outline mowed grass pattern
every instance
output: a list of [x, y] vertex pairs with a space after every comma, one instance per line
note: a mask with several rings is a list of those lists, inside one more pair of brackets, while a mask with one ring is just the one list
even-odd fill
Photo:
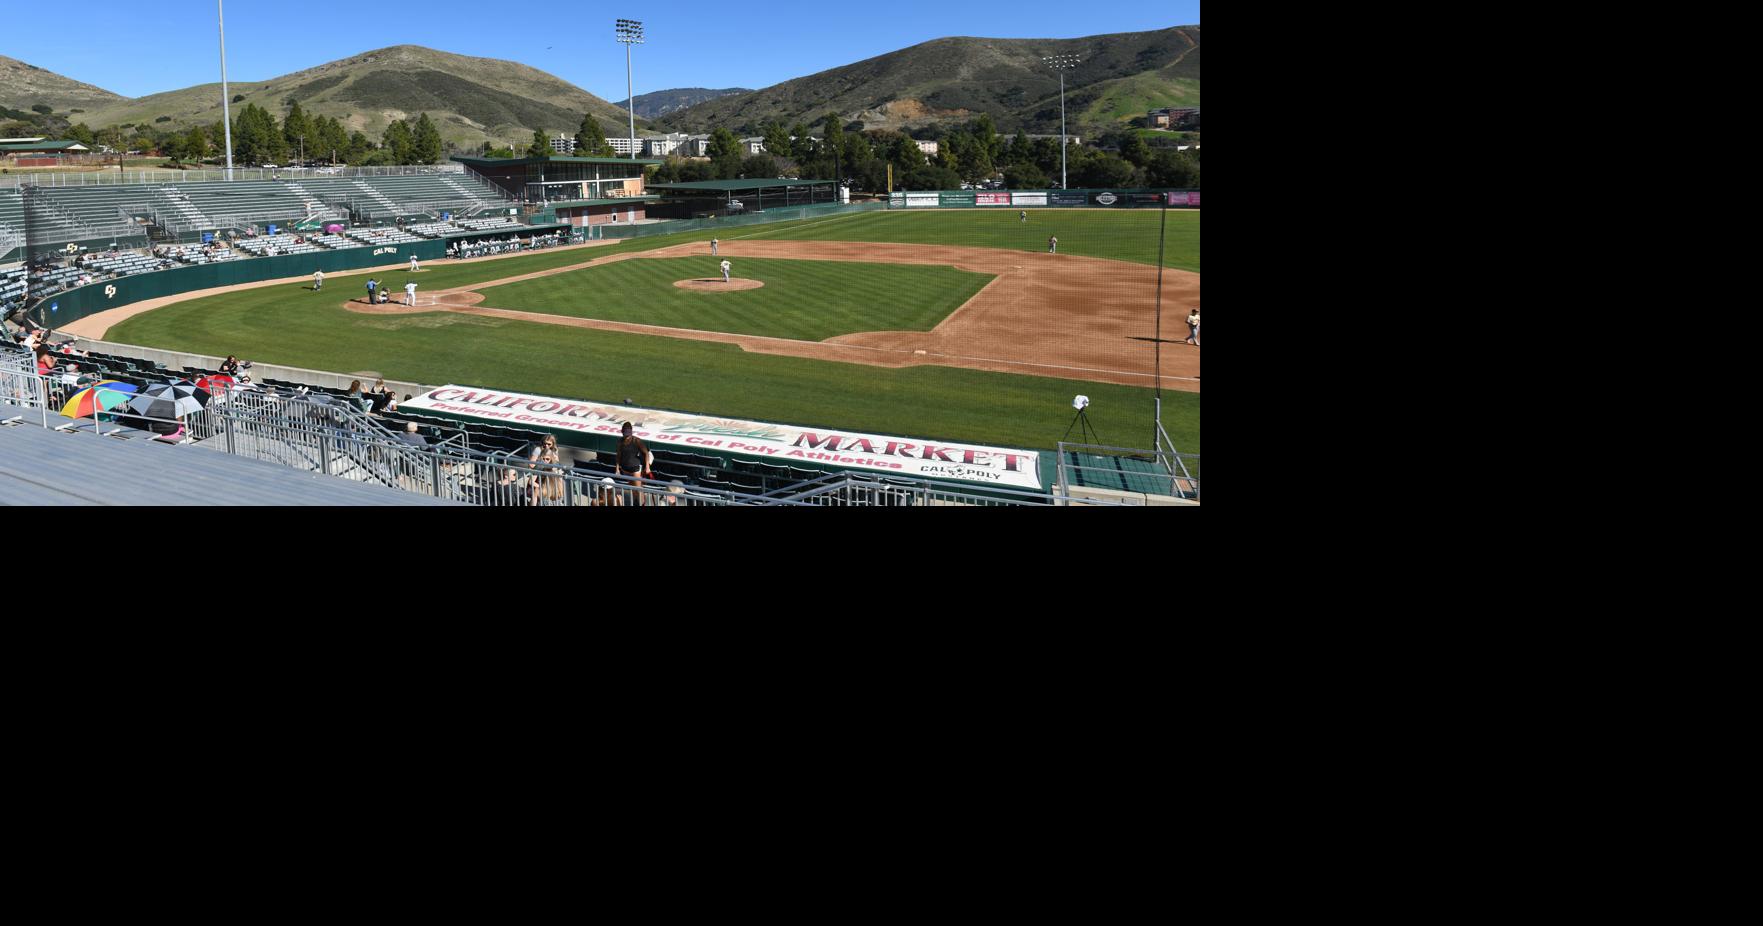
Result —
[[[344, 311], [336, 303], [360, 290], [366, 273], [327, 274], [327, 289], [316, 294], [298, 283], [196, 299], [148, 312], [111, 328], [107, 340], [344, 373], [373, 370], [393, 379], [439, 384], [452, 382], [598, 401], [631, 400], [649, 407], [946, 440], [962, 440], [1038, 449], [1052, 449], [1071, 422], [1071, 396], [1082, 391], [1093, 399], [1090, 416], [1106, 444], [1148, 446], [1153, 392], [1144, 388], [929, 366], [893, 369], [746, 353], [731, 345], [550, 326], [437, 312], [402, 316], [370, 316]], [[396, 292], [411, 278], [429, 292], [564, 266], [620, 252], [647, 250], [714, 237], [707, 230], [467, 264], [431, 263], [415, 276], [398, 269], [374, 274]], [[896, 215], [905, 220], [938, 219], [923, 226], [883, 224], [865, 234], [949, 238], [936, 243], [984, 245], [946, 224], [957, 217], [978, 218], [994, 238], [1011, 234], [994, 226], [1002, 217], [967, 211]], [[1164, 392], [1164, 423], [1180, 450], [1200, 452], [1199, 394]], [[872, 212], [846, 219], [796, 221], [719, 237], [734, 241], [748, 234], [848, 241], [839, 224], [890, 217]], [[1152, 211], [1093, 212], [1135, 229]], [[1198, 216], [1193, 214], [1194, 259], [1197, 270]], [[1172, 238], [1181, 213], [1169, 213]]]
[[[1103, 258], [1155, 265], [1157, 261], [1160, 209], [1063, 209], [998, 207], [968, 209], [870, 212], [828, 219], [806, 221], [764, 229], [741, 237], [757, 240], [826, 240], [948, 245], [1046, 252], [1049, 235], [1058, 237], [1058, 253]], [[1164, 266], [1200, 272], [1200, 213], [1195, 210], [1167, 210]], [[1020, 211], [1028, 212], [1028, 222], [1019, 220]]]
[[742, 258], [732, 259], [732, 275], [764, 282], [763, 288], [725, 293], [693, 293], [672, 285], [681, 279], [721, 279], [719, 257], [707, 256], [665, 259], [640, 258], [486, 289], [484, 305], [566, 316], [813, 341], [856, 332], [902, 330], [929, 331], [994, 277], [947, 267]]
[[[447, 313], [371, 316], [342, 310], [329, 286], [324, 291], [265, 289], [197, 299], [142, 314], [112, 329], [111, 341], [346, 373], [372, 371], [392, 379], [440, 384], [458, 383], [599, 401], [631, 399], [639, 405], [714, 415], [1051, 450], [1072, 420], [1071, 397], [1080, 391], [1093, 399], [1089, 415], [1107, 442], [1135, 446], [1149, 443], [1152, 392], [1148, 389], [931, 366], [897, 369], [746, 353], [733, 345], [563, 327]], [[1199, 450], [1199, 395], [1165, 391], [1165, 425], [1183, 451]]]

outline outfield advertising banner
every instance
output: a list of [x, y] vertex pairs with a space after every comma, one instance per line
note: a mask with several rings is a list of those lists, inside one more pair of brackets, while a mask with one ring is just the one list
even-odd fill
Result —
[[1190, 191], [1188, 192], [1173, 192], [1168, 194], [1168, 204], [1172, 206], [1200, 206], [1200, 191]]
[[1018, 192], [1012, 194], [1012, 204], [1018, 206], [1048, 206], [1048, 194], [1044, 192]]
[[906, 194], [903, 192], [893, 192], [889, 194], [889, 203], [891, 208], [903, 208], [906, 204]]
[[941, 207], [971, 207], [975, 205], [975, 193], [966, 191], [949, 191], [939, 193]]
[[1054, 191], [1048, 193], [1048, 206], [1084, 206], [1089, 204], [1089, 194], [1082, 192]]
[[1003, 193], [991, 192], [975, 194], [975, 201], [977, 206], [1011, 206], [1011, 193]]
[[940, 194], [933, 193], [905, 193], [905, 205], [910, 208], [915, 207], [936, 207], [940, 205]]
[[633, 432], [653, 448], [676, 446], [692, 450], [711, 450], [757, 457], [774, 462], [815, 464], [825, 467], [856, 468], [898, 475], [959, 480], [1040, 491], [1039, 456], [1033, 451], [977, 445], [905, 439], [830, 429], [704, 417], [680, 413], [561, 399], [451, 384], [399, 404], [400, 410], [425, 410], [501, 423], [513, 422], [528, 426], [618, 439], [623, 421], [633, 422]]

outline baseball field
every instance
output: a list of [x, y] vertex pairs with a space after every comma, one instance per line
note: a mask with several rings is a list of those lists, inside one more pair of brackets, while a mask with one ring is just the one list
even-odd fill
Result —
[[[1091, 421], [1106, 444], [1149, 446], [1154, 373], [1161, 368], [1164, 423], [1180, 450], [1200, 452], [1198, 348], [1179, 343], [1188, 333], [1182, 318], [1199, 302], [1199, 213], [1171, 210], [1164, 233], [1161, 331], [1156, 328], [1158, 215], [1155, 210], [1055, 209], [999, 212], [972, 210], [875, 212], [732, 229], [711, 257], [708, 231], [602, 243], [523, 256], [431, 263], [413, 275], [404, 269], [328, 274], [322, 291], [306, 279], [182, 300], [109, 324], [105, 340], [346, 373], [371, 371], [389, 379], [474, 385], [723, 416], [1042, 449], [1054, 447], [1072, 420], [1072, 395], [1089, 395]], [[366, 305], [363, 284], [370, 275], [399, 295], [408, 280], [439, 304], [411, 307]], [[722, 283], [722, 259], [731, 261], [730, 283]], [[1164, 337], [1159, 366], [1152, 338]]]

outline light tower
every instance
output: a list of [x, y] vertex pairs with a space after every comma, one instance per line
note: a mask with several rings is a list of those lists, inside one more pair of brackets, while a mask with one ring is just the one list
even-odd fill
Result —
[[631, 45], [644, 43], [643, 24], [639, 21], [620, 18], [616, 20], [615, 28], [617, 41], [627, 46], [627, 111], [629, 115], [629, 139], [631, 147], [631, 157], [636, 159], [636, 151], [634, 128], [634, 82], [632, 78]]
[[1061, 129], [1061, 189], [1068, 189], [1066, 174], [1066, 151], [1067, 145], [1064, 92], [1064, 72], [1081, 64], [1081, 59], [1075, 55], [1056, 55], [1042, 57], [1047, 66], [1058, 71], [1060, 75]]

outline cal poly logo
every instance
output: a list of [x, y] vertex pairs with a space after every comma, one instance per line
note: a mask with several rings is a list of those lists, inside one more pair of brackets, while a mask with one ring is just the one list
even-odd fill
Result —
[[113, 284], [105, 286], [104, 293], [107, 299], [112, 298], [116, 295], [117, 289]]
[[1097, 196], [1096, 200], [1099, 204], [1106, 205], [1111, 205], [1118, 201], [1116, 196], [1110, 192], [1105, 192]]
[[73, 254], [78, 252], [79, 248], [78, 243], [70, 242], [63, 248], [64, 253]]

